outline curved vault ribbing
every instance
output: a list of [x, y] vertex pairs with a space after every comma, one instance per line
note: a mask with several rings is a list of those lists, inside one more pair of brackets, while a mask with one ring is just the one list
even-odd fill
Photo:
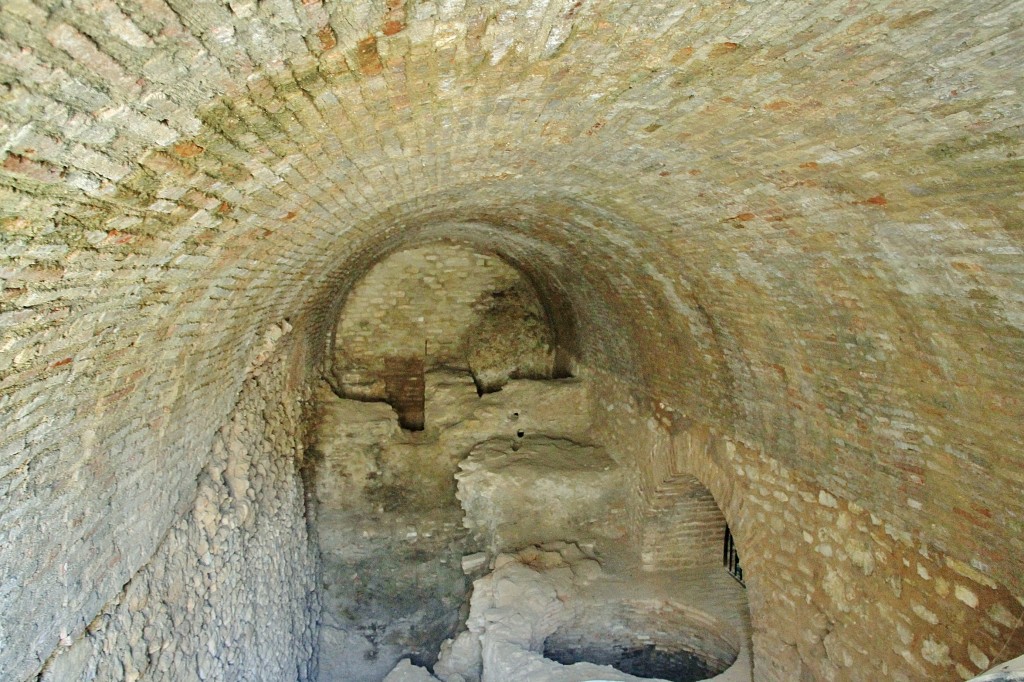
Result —
[[[874, 514], [895, 536], [958, 569], [958, 579], [1020, 597], [1024, 549], [1019, 470], [1023, 416], [1018, 382], [1024, 351], [1020, 257], [1021, 3], [872, 3], [722, 2], [336, 3], [6, 3], [1, 9], [3, 265], [0, 478], [4, 502], [2, 611], [20, 626], [4, 628], [0, 676], [25, 676], [69, 633], [79, 631], [148, 558], [173, 519], [190, 504], [194, 483], [267, 326], [286, 318], [309, 340], [330, 328], [333, 302], [363, 264], [424, 234], [452, 231], [511, 260], [566, 302], [579, 321], [581, 357], [750, 448], [767, 453], [800, 480]], [[311, 339], [308, 363], [315, 365], [322, 345]]]

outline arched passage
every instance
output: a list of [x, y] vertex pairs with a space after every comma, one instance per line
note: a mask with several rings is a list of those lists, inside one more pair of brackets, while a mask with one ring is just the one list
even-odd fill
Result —
[[[580, 331], [547, 313], [558, 305], [537, 296], [552, 287], [550, 274], [533, 263], [532, 275], [549, 277], [547, 285], [535, 288], [511, 263], [448, 240], [423, 243], [387, 252], [346, 294], [332, 338], [330, 381], [334, 394], [321, 386], [311, 475], [316, 510], [314, 527], [323, 560], [324, 597], [320, 643], [320, 675], [371, 682], [380, 678], [404, 656], [420, 665], [434, 666], [443, 640], [464, 632], [469, 580], [477, 579], [505, 553], [548, 547], [572, 547], [605, 568], [598, 584], [611, 584], [642, 569], [652, 577], [633, 586], [637, 604], [622, 606], [629, 622], [644, 620], [642, 605], [671, 597], [679, 610], [678, 633], [661, 636], [650, 653], [624, 645], [619, 665], [653, 673], [675, 665], [688, 680], [699, 670], [725, 670], [742, 653], [741, 667], [749, 670], [748, 621], [744, 594], [724, 574], [720, 559], [725, 522], [706, 488], [678, 477], [649, 494], [632, 489], [640, 474], [635, 442], [608, 449], [594, 433], [600, 388], [591, 369], [582, 364], [579, 378], [558, 377], [558, 339], [575, 339]], [[419, 387], [419, 402], [412, 405], [394, 389], [406, 381]], [[572, 647], [553, 634], [551, 654], [561, 662]], [[478, 243], [489, 237], [506, 249], [498, 234], [467, 224]], [[725, 638], [729, 645], [700, 647], [701, 638]], [[406, 410], [418, 410], [418, 427], [410, 432]], [[700, 616], [689, 622], [685, 613], [710, 613], [702, 635]], [[656, 609], [648, 614], [651, 627], [663, 628]], [[407, 372], [415, 365], [415, 377], [395, 376], [395, 371]], [[567, 623], [565, 632], [590, 632]], [[598, 651], [581, 641], [579, 651]], [[606, 664], [609, 652], [595, 656]]]
[[[31, 679], [51, 658], [171, 679], [297, 667], [310, 656], [317, 595], [281, 592], [299, 638], [276, 631], [255, 596], [269, 586], [233, 580], [251, 563], [281, 564], [274, 542], [257, 540], [290, 523], [265, 521], [286, 506], [273, 494], [254, 516], [245, 511], [276, 460], [301, 465], [304, 418], [277, 408], [308, 405], [311, 379], [319, 377], [339, 295], [383, 254], [424, 233], [469, 235], [519, 268], [573, 319], [580, 361], [607, 387], [594, 402], [639, 438], [666, 407], [722, 437], [722, 472], [771, 543], [747, 543], [743, 560], [764, 565], [760, 608], [804, 629], [757, 630], [766, 676], [963, 679], [1020, 649], [1023, 545], [1020, 486], [1022, 337], [1020, 240], [1021, 14], [1018, 2], [799, 3], [791, 2], [387, 2], [77, 3], [74, 8], [33, 0], [0, 5], [0, 222], [0, 412], [0, 678]], [[238, 587], [233, 599], [206, 599], [221, 586], [214, 574]], [[177, 642], [168, 623], [184, 622], [199, 632]], [[109, 636], [112, 643], [85, 657], [81, 648]], [[164, 599], [140, 600], [145, 583]], [[663, 466], [644, 453], [641, 472]], [[243, 450], [263, 459], [245, 468]]]

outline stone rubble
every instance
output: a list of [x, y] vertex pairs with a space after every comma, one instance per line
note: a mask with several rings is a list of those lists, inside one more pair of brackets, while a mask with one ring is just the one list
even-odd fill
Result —
[[[419, 669], [423, 680], [439, 679], [445, 682], [574, 682], [659, 680], [655, 677], [635, 677], [608, 666], [582, 662], [563, 665], [544, 656], [545, 642], [560, 629], [569, 624], [575, 615], [593, 607], [586, 595], [587, 587], [603, 578], [600, 564], [575, 545], [563, 542], [525, 549], [516, 554], [500, 554], [493, 560], [493, 572], [475, 581], [469, 616], [463, 632], [443, 645], [432, 678], [426, 670]], [[411, 675], [412, 667], [405, 660], [395, 668], [396, 673]], [[653, 606], [646, 617], [657, 624], [661, 612]], [[614, 628], [614, 622], [605, 622], [605, 627]], [[602, 634], [596, 631], [593, 636], [600, 639]], [[743, 680], [742, 676], [727, 679]]]

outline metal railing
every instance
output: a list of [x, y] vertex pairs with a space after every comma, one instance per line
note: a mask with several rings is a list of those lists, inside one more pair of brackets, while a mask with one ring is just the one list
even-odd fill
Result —
[[740, 584], [745, 586], [743, 575], [743, 570], [740, 564], [740, 559], [730, 529], [726, 525], [724, 535], [723, 558], [723, 564], [731, 576], [737, 580]]

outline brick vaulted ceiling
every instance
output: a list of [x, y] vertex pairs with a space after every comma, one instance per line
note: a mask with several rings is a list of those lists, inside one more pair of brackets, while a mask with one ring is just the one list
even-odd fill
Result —
[[572, 325], [582, 363], [617, 375], [842, 494], [920, 540], [987, 573], [1018, 595], [1024, 593], [1024, 393], [1024, 161], [1024, 1], [958, 1], [375, 0], [5, 0], [0, 6], [0, 536], [0, 609], [28, 625], [0, 633], [0, 678], [29, 674], [54, 646], [59, 612], [87, 619], [121, 587], [188, 502], [198, 472], [267, 325], [285, 318], [310, 339], [310, 365], [316, 365], [342, 294], [376, 259], [406, 245], [449, 236], [503, 256], [526, 273]]

